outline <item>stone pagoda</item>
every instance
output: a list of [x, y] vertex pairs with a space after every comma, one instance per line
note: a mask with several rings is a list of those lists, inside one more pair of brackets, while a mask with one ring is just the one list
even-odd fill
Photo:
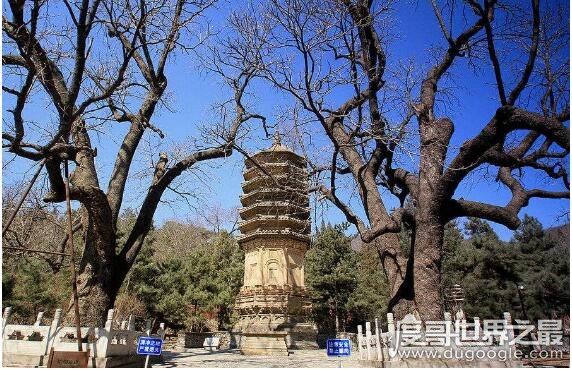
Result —
[[242, 221], [239, 225], [241, 233], [238, 241], [245, 254], [244, 282], [237, 297], [235, 307], [241, 318], [234, 329], [242, 333], [240, 348], [244, 354], [287, 354], [287, 348], [300, 348], [317, 347], [315, 326], [307, 322], [311, 307], [304, 281], [304, 257], [310, 242], [310, 215], [306, 163], [305, 159], [280, 143], [280, 136], [276, 133], [273, 145], [268, 149], [257, 153], [246, 160], [242, 188], [244, 193], [241, 197], [242, 207], [240, 213]]

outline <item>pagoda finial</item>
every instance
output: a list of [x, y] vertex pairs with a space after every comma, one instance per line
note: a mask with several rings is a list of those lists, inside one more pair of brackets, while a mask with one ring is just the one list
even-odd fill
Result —
[[274, 135], [274, 139], [273, 146], [277, 146], [281, 145], [281, 141], [280, 134], [278, 129], [277, 128]]

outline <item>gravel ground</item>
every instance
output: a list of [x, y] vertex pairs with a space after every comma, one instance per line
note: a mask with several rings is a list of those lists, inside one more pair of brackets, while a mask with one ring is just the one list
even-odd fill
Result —
[[[298, 350], [291, 352], [289, 356], [248, 356], [242, 355], [237, 350], [210, 352], [203, 349], [187, 349], [181, 352], [169, 351], [163, 351], [163, 363], [153, 364], [152, 367], [192, 367], [196, 368], [200, 367], [215, 368], [274, 368], [312, 368], [316, 367], [325, 368], [334, 368], [339, 366], [339, 362], [337, 358], [327, 358], [325, 349], [317, 350]], [[356, 354], [349, 357], [341, 359], [341, 367], [359, 367]]]

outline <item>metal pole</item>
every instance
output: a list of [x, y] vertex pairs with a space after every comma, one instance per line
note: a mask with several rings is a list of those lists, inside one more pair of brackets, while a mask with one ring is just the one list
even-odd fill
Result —
[[72, 215], [71, 210], [70, 189], [68, 161], [67, 158], [64, 162], [64, 171], [66, 180], [65, 182], [65, 186], [68, 226], [68, 242], [70, 250], [72, 278], [72, 286], [74, 306], [75, 319], [78, 350], [80, 353], [82, 350], [82, 343], [79, 308], [79, 302], [77, 286], [77, 280], [75, 264], [75, 254], [73, 242], [73, 236]]
[[[146, 355], [146, 358], [144, 368], [147, 368], [148, 366], [149, 361], [150, 357], [150, 355]], [[146, 334], [149, 338], [151, 334], [151, 327], [148, 327], [146, 331]]]
[[16, 215], [23, 203], [30, 191], [32, 187], [39, 175], [45, 163], [45, 159], [40, 162], [40, 166], [32, 178], [31, 181], [25, 191], [23, 195], [16, 206], [16, 207], [13, 212], [10, 216], [6, 224], [3, 228], [2, 233], [3, 237], [8, 230]]

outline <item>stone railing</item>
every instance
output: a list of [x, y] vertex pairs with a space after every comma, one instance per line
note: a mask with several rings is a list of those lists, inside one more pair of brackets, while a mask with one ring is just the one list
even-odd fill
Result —
[[[45, 366], [47, 362], [47, 356], [52, 348], [57, 351], [77, 351], [76, 328], [61, 325], [62, 309], [57, 309], [50, 325], [42, 325], [43, 311], [38, 314], [36, 321], [33, 325], [18, 325], [9, 323], [11, 308], [7, 307], [4, 311], [2, 319], [2, 342], [3, 366]], [[90, 327], [82, 327], [81, 331], [83, 351], [90, 350], [90, 367], [104, 367], [117, 366], [137, 363], [142, 357], [136, 355], [137, 339], [142, 336], [150, 336], [160, 338], [164, 338], [164, 324], [161, 325], [157, 333], [151, 334], [151, 320], [147, 320], [147, 328], [145, 332], [135, 330], [135, 316], [130, 316], [128, 321], [123, 322], [120, 329], [113, 329], [114, 310], [109, 310], [104, 328]]]
[[224, 351], [238, 348], [240, 344], [241, 333], [228, 331], [200, 332], [190, 332], [181, 330], [177, 335], [177, 342], [176, 346], [177, 350], [183, 350], [186, 348], [203, 348], [206, 339], [211, 338], [218, 338], [218, 350]]
[[[452, 320], [451, 313], [445, 313], [443, 321], [423, 322], [418, 320], [412, 315], [407, 315], [403, 320], [396, 323], [391, 312], [387, 317], [387, 331], [383, 332], [376, 318], [373, 331], [370, 321], [365, 323], [365, 329], [359, 324], [357, 330], [357, 346], [359, 359], [368, 366], [377, 367], [381, 366], [388, 367], [444, 367], [453, 360], [459, 367], [468, 366], [479, 366], [478, 363], [503, 367], [512, 365], [517, 349], [514, 343], [515, 334], [510, 313], [504, 313], [503, 319], [497, 320], [498, 326], [495, 332], [484, 336], [479, 317], [473, 318], [473, 323], [469, 323], [464, 319]], [[466, 356], [470, 351], [472, 356], [477, 352], [485, 354], [489, 357], [482, 359], [474, 358], [470, 361], [466, 361]], [[447, 350], [451, 353], [452, 359], [448, 358]]]

